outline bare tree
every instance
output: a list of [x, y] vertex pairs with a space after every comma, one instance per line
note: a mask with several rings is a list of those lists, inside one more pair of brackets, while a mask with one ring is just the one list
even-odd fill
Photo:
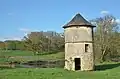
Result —
[[94, 37], [95, 43], [95, 45], [96, 49], [95, 47], [96, 52], [96, 56], [98, 54], [99, 57], [100, 55], [100, 60], [103, 61], [105, 61], [108, 55], [111, 56], [109, 55], [113, 54], [114, 50], [111, 48], [114, 48], [116, 44], [117, 43], [113, 43], [113, 38], [118, 31], [118, 25], [114, 16], [110, 15], [106, 15], [106, 16], [98, 18], [94, 20], [91, 21], [94, 22], [96, 25], [97, 26], [95, 30], [95, 39]]

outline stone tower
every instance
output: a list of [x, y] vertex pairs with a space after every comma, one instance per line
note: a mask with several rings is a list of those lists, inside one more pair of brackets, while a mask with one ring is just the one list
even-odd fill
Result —
[[86, 20], [78, 13], [78, 14], [75, 15], [75, 16], [70, 22], [63, 26], [64, 30], [65, 38], [65, 69], [72, 70], [74, 71], [77, 70], [85, 71], [90, 70], [94, 70], [94, 60], [93, 45], [93, 27], [96, 27], [94, 26]]

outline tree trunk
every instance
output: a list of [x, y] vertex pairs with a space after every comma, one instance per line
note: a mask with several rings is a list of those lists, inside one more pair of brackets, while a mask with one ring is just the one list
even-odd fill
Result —
[[101, 58], [101, 62], [104, 62], [105, 60], [106, 53], [107, 45], [104, 50], [102, 52]]

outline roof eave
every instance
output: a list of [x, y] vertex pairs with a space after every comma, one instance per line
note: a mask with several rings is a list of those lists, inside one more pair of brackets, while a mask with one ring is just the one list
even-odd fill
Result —
[[86, 27], [84, 26], [89, 27], [97, 27], [93, 25], [70, 25], [68, 26], [63, 26], [64, 30], [66, 28], [78, 26], [81, 27], [81, 26]]

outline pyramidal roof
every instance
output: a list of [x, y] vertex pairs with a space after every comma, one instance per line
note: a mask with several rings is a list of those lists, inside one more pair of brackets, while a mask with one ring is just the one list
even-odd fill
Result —
[[96, 27], [90, 23], [86, 20], [78, 13], [79, 14], [76, 14], [74, 18], [69, 22], [65, 25], [62, 27], [65, 28], [75, 26], [83, 26]]

